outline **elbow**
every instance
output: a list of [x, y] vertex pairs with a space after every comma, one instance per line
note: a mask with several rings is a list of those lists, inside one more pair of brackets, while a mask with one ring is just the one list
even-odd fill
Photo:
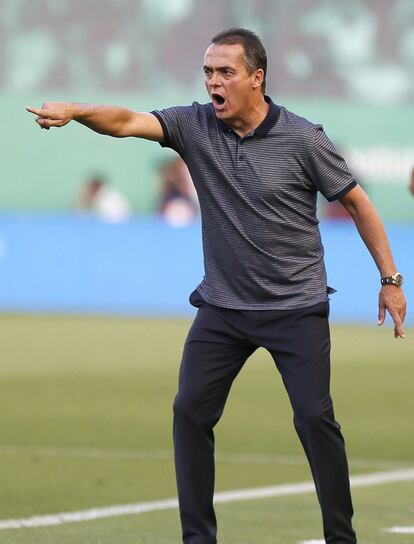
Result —
[[347, 204], [342, 203], [342, 204], [344, 207], [346, 209], [353, 219], [355, 219], [356, 216], [357, 218], [358, 212], [358, 208], [355, 204], [351, 202], [352, 203], [345, 203]]
[[340, 200], [341, 203], [349, 213], [353, 219], [364, 213], [363, 212], [372, 207], [372, 204], [364, 190], [359, 186], [357, 186], [344, 196]]

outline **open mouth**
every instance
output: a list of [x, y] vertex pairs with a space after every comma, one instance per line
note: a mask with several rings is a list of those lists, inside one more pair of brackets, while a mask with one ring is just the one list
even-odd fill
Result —
[[225, 98], [220, 95], [217, 93], [212, 93], [211, 97], [214, 105], [219, 109], [223, 107], [225, 103]]

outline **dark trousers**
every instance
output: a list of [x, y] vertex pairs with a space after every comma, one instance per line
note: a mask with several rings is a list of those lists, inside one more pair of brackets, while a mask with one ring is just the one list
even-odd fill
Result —
[[335, 420], [329, 388], [330, 376], [330, 338], [328, 320], [329, 304], [324, 302], [301, 310], [286, 310], [244, 311], [221, 308], [207, 304], [194, 292], [190, 301], [200, 308], [186, 340], [180, 371], [178, 392], [174, 404], [174, 440], [176, 472], [184, 544], [216, 544], [216, 519], [213, 506], [214, 480], [214, 437], [213, 428], [221, 417], [232, 383], [248, 357], [259, 347], [265, 347], [274, 359], [288, 393], [294, 414], [294, 424], [310, 464], [322, 513], [325, 539], [327, 544], [356, 544], [356, 539], [351, 522], [353, 513], [345, 448], [339, 425]]

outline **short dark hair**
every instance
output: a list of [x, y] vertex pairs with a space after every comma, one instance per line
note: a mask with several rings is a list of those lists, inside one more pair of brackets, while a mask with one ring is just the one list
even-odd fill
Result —
[[244, 28], [232, 27], [221, 32], [212, 38], [211, 43], [216, 44], [234, 45], [239, 44], [243, 46], [244, 50], [244, 59], [247, 70], [249, 74], [258, 69], [262, 69], [264, 73], [264, 77], [262, 85], [262, 92], [265, 93], [266, 84], [267, 62], [267, 57], [265, 49], [259, 37], [252, 31]]

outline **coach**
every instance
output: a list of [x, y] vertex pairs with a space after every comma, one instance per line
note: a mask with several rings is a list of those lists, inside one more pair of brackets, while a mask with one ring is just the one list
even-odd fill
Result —
[[[354, 544], [356, 540], [351, 521], [353, 513], [345, 448], [339, 425], [335, 420], [329, 388], [330, 377], [329, 294], [316, 212], [317, 192], [321, 192], [328, 200], [339, 200], [350, 213], [380, 272], [379, 325], [384, 322], [386, 309], [393, 317], [395, 337], [404, 337], [405, 299], [401, 288], [402, 276], [397, 272], [382, 223], [372, 205], [320, 125], [315, 125], [278, 105], [265, 95], [266, 53], [258, 37], [249, 30], [234, 28], [215, 36], [204, 57], [205, 83], [211, 102], [138, 114], [124, 108], [67, 103], [45, 103], [41, 109], [29, 108], [42, 128], [61, 126], [75, 120], [98, 132], [118, 137], [132, 136], [154, 140], [177, 151], [187, 164], [197, 190], [201, 206], [205, 277], [189, 299], [199, 309], [185, 344], [174, 411], [174, 439], [177, 480], [184, 544], [216, 544], [216, 521], [213, 506], [214, 478], [214, 427], [221, 415], [232, 383], [248, 357], [259, 347], [265, 347], [274, 359], [288, 393], [294, 413], [294, 424], [309, 461], [322, 511], [325, 539], [328, 544]], [[349, 267], [349, 286], [360, 279], [359, 272]], [[344, 266], [350, 265], [338, 250]]]

